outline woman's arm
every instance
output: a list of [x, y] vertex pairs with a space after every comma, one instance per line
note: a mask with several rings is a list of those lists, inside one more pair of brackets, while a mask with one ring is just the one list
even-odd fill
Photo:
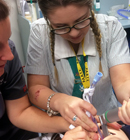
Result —
[[[50, 107], [52, 110], [60, 112], [60, 113], [69, 123], [74, 125], [75, 126], [81, 125], [84, 128], [91, 131], [95, 131], [97, 130], [97, 126], [92, 121], [85, 113], [87, 111], [89, 111], [92, 115], [96, 115], [96, 110], [92, 105], [85, 101], [79, 98], [67, 95], [68, 94], [61, 93], [57, 93], [51, 98], [50, 103]], [[47, 110], [47, 105], [48, 97], [55, 92], [50, 89], [49, 80], [48, 76], [38, 75], [28, 75], [28, 82], [29, 96], [32, 103], [41, 108]], [[77, 118], [75, 122], [72, 119], [76, 114]]]
[[128, 101], [130, 97], [130, 64], [119, 64], [121, 65], [117, 65], [110, 68], [110, 75], [112, 83], [112, 85], [114, 89], [116, 96], [118, 100], [122, 105], [123, 101], [124, 100]]
[[50, 117], [43, 111], [31, 105], [30, 103], [27, 95], [25, 95], [25, 96], [18, 99], [12, 100], [7, 100], [5, 101], [6, 105], [7, 113], [9, 118], [12, 123], [13, 124], [18, 127], [22, 129], [28, 130], [29, 131], [45, 133], [52, 132], [64, 132], [68, 130], [69, 130], [69, 124], [66, 120], [59, 116]]
[[38, 75], [36, 75], [28, 74], [27, 79], [28, 83], [29, 97], [31, 102], [37, 106], [43, 109], [47, 110], [47, 102], [48, 98], [51, 94], [56, 93], [50, 89], [49, 78], [48, 76]]

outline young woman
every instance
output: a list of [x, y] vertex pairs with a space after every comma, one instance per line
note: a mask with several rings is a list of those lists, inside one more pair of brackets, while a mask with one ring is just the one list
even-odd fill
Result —
[[[38, 20], [32, 24], [29, 42], [28, 50], [26, 71], [28, 75], [28, 84], [30, 99], [32, 103], [41, 108], [46, 110], [49, 115], [54, 115], [58, 112], [71, 124], [75, 126], [81, 125], [85, 129], [91, 131], [97, 131], [97, 127], [84, 112], [89, 111], [92, 115], [101, 114], [117, 106], [117, 98], [122, 104], [123, 100], [128, 100], [130, 96], [130, 57], [128, 45], [126, 37], [126, 33], [121, 25], [116, 18], [101, 14], [95, 15], [92, 9], [92, 0], [43, 0], [38, 0], [40, 8], [41, 8], [44, 18]], [[103, 73], [103, 78], [98, 83], [95, 89], [95, 92], [92, 99], [92, 104], [87, 103], [86, 101], [82, 100], [82, 95], [85, 88], [89, 88], [95, 75], [99, 71]], [[113, 86], [116, 96], [113, 93]]]

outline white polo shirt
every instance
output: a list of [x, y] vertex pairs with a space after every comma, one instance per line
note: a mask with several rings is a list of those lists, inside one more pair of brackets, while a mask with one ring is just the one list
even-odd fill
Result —
[[[47, 26], [46, 22], [43, 18], [36, 21], [32, 24], [29, 42], [27, 59], [26, 72], [29, 74], [47, 75], [49, 76], [51, 88], [55, 91], [65, 93], [69, 95], [73, 95], [72, 94], [74, 83], [74, 76], [69, 63], [66, 58], [70, 57], [75, 56], [73, 51], [71, 49], [68, 42], [59, 35], [55, 35], [55, 63], [58, 71], [59, 79], [59, 83], [57, 86], [55, 80], [54, 67], [52, 62], [50, 45], [49, 34], [49, 30]], [[122, 26], [115, 17], [111, 17], [106, 15], [98, 14], [96, 16], [102, 36], [101, 46], [102, 48], [102, 56], [101, 61], [104, 75], [102, 79], [97, 83], [93, 97], [92, 103], [96, 108], [99, 115], [112, 108], [117, 107], [117, 101], [114, 94], [113, 94], [111, 81], [110, 79], [109, 68], [110, 68], [116, 65], [126, 63], [130, 63], [130, 57], [128, 43], [126, 38], [126, 34]], [[94, 77], [99, 70], [99, 56], [97, 50], [94, 36], [91, 27], [85, 37], [84, 44], [84, 48], [85, 52], [88, 56], [88, 64], [90, 80], [90, 83], [92, 83]], [[78, 56], [83, 54], [81, 43], [77, 54]]]

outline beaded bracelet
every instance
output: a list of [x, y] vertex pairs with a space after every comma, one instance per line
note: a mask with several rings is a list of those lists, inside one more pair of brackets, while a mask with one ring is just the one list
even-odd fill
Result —
[[47, 113], [49, 116], [56, 115], [60, 112], [54, 111], [50, 108], [50, 102], [51, 98], [57, 93], [54, 93], [52, 94], [48, 97], [47, 108]]

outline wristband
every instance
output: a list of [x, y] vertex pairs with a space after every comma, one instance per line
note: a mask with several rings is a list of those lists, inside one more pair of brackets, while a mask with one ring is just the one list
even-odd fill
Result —
[[54, 93], [52, 94], [48, 97], [47, 108], [47, 113], [49, 116], [56, 115], [60, 112], [54, 111], [50, 108], [50, 102], [51, 98], [57, 93]]

